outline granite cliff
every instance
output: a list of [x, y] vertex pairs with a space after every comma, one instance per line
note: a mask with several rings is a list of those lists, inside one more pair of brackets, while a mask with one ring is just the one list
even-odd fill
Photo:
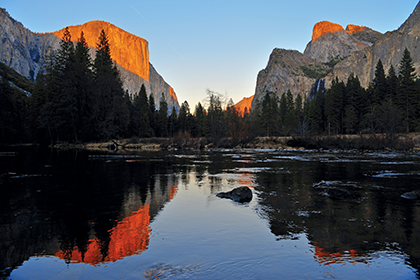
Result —
[[345, 30], [341, 25], [325, 21], [314, 24], [312, 39], [307, 45], [303, 54], [294, 50], [274, 49], [270, 57], [266, 68], [260, 71], [258, 75], [253, 106], [260, 101], [267, 92], [276, 93], [279, 97], [288, 90], [290, 89], [294, 96], [300, 94], [307, 97], [317, 80], [322, 78], [328, 80], [327, 86], [333, 77], [333, 68], [336, 63], [353, 53], [369, 47], [379, 40], [383, 35], [367, 27], [355, 25], [348, 25]]
[[346, 57], [351, 53], [355, 51], [360, 51], [378, 41], [382, 34], [367, 27], [354, 25], [347, 25], [346, 30], [340, 25], [326, 21], [322, 21], [314, 25], [312, 40], [307, 45], [304, 54], [321, 62], [327, 63], [334, 60], [338, 60]]
[[[407, 20], [396, 30], [390, 32], [386, 32], [376, 43], [371, 46], [360, 51], [354, 52], [347, 57], [335, 66], [330, 77], [337, 77], [341, 80], [346, 80], [351, 72], [358, 75], [362, 86], [367, 87], [374, 76], [376, 66], [380, 58], [386, 74], [392, 64], [397, 70], [403, 54], [406, 47], [410, 52], [417, 74], [420, 73], [420, 42], [420, 2], [415, 8], [413, 12]], [[330, 83], [331, 79], [326, 78], [327, 85]]]
[[417, 74], [420, 73], [420, 25], [420, 2], [405, 22], [396, 30], [382, 34], [367, 27], [354, 25], [348, 25], [345, 29], [339, 25], [325, 21], [315, 24], [311, 41], [307, 45], [303, 55], [297, 51], [274, 49], [270, 57], [266, 68], [260, 71], [258, 75], [253, 106], [268, 92], [273, 92], [280, 96], [290, 88], [295, 97], [299, 93], [308, 95], [312, 87], [318, 79], [324, 79], [326, 89], [331, 85], [331, 81], [336, 77], [343, 81], [347, 81], [348, 76], [353, 73], [359, 77], [362, 86], [366, 88], [374, 77], [375, 69], [380, 58], [386, 74], [392, 64], [397, 70], [405, 48], [409, 49]]
[[[173, 106], [179, 111], [179, 106], [176, 94], [173, 88], [165, 82], [149, 61], [148, 41], [144, 39], [129, 33], [107, 22], [101, 21], [92, 21], [81, 25], [73, 26], [69, 26], [70, 33], [75, 42], [80, 36], [82, 30], [91, 50], [91, 54], [94, 58], [97, 40], [102, 29], [106, 32], [110, 45], [112, 58], [116, 63], [120, 71], [124, 89], [131, 94], [138, 93], [142, 84], [146, 87], [147, 94], [153, 93], [157, 105], [163, 92], [168, 105], [168, 109], [170, 113]], [[0, 8], [0, 61], [4, 63], [22, 75], [32, 80], [34, 80], [41, 67], [42, 59], [49, 53], [59, 48], [61, 39], [64, 29], [50, 33], [36, 33], [32, 32], [23, 26], [23, 24], [11, 18], [5, 9]]]
[[308, 94], [316, 80], [323, 77], [331, 71], [331, 67], [316, 60], [295, 50], [288, 50], [275, 48], [272, 52], [267, 65], [265, 69], [261, 70], [258, 74], [254, 98], [252, 102], [252, 109], [264, 97], [266, 93], [276, 93], [279, 97], [289, 89], [290, 89], [294, 96], [300, 94], [304, 96]]
[[245, 112], [247, 112], [249, 113], [251, 109], [253, 98], [254, 100], [254, 95], [253, 95], [249, 97], [245, 97], [240, 101], [234, 105], [234, 107], [240, 116], [244, 116]]

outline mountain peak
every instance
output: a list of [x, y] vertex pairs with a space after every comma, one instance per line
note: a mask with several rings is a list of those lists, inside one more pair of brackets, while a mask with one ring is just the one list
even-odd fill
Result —
[[327, 21], [323, 21], [316, 23], [313, 28], [312, 41], [313, 42], [314, 42], [319, 38], [328, 33], [333, 33], [341, 31], [344, 31], [344, 29], [341, 25]]
[[363, 31], [368, 27], [364, 26], [360, 26], [352, 24], [348, 24], [346, 28], [346, 32], [349, 34], [351, 34]]
[[[108, 22], [96, 20], [85, 23], [84, 25], [68, 26], [73, 41], [78, 40], [82, 31], [89, 47], [93, 47], [96, 48], [101, 30], [104, 30], [108, 37], [112, 59], [123, 68], [131, 72], [136, 74], [148, 82], [149, 80], [150, 71], [149, 66], [149, 58], [148, 41], [142, 38], [127, 32], [120, 28]], [[64, 28], [58, 31], [45, 34], [52, 34], [61, 39], [65, 30]]]
[[240, 101], [234, 105], [234, 107], [240, 116], [244, 116], [246, 110], [249, 114], [250, 110], [251, 112], [252, 102], [254, 98], [254, 95], [253, 95], [249, 97], [245, 97]]

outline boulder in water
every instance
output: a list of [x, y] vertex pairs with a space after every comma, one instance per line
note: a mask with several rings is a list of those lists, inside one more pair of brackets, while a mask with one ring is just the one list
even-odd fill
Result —
[[247, 187], [238, 187], [229, 192], [221, 192], [215, 195], [218, 197], [223, 198], [227, 198], [231, 199], [236, 202], [242, 203], [249, 202], [252, 200], [252, 191]]

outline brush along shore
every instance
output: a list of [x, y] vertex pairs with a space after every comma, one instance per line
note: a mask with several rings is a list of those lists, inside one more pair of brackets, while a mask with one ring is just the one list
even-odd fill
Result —
[[185, 149], [196, 150], [207, 150], [220, 148], [237, 149], [309, 149], [366, 150], [420, 150], [420, 133], [403, 134], [396, 136], [391, 139], [385, 135], [381, 134], [345, 135], [327, 135], [317, 136], [295, 137], [290, 136], [284, 137], [260, 137], [239, 139], [233, 138], [221, 138], [217, 140], [209, 138], [174, 137], [172, 138], [133, 138], [90, 143], [77, 144], [65, 143], [57, 143], [52, 147], [62, 149], [84, 149], [94, 151], [146, 151], [179, 150]]

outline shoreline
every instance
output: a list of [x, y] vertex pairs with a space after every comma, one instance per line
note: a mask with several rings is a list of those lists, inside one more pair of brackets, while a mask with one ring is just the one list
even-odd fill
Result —
[[115, 140], [100, 142], [93, 142], [77, 144], [67, 143], [58, 143], [50, 147], [60, 149], [77, 149], [102, 152], [119, 152], [123, 151], [128, 152], [154, 152], [166, 150], [172, 151], [179, 150], [209, 150], [221, 148], [230, 149], [272, 149], [281, 150], [285, 149], [300, 150], [306, 149], [311, 150], [358, 150], [362, 151], [367, 150], [380, 150], [384, 151], [393, 150], [405, 150], [420, 151], [420, 133], [411, 133], [409, 134], [402, 134], [395, 136], [393, 140], [387, 139], [385, 135], [379, 134], [347, 135], [325, 135], [301, 137], [284, 136], [280, 137], [259, 137], [242, 139], [222, 138], [216, 141], [206, 138], [175, 137], [171, 138], [136, 138]]

